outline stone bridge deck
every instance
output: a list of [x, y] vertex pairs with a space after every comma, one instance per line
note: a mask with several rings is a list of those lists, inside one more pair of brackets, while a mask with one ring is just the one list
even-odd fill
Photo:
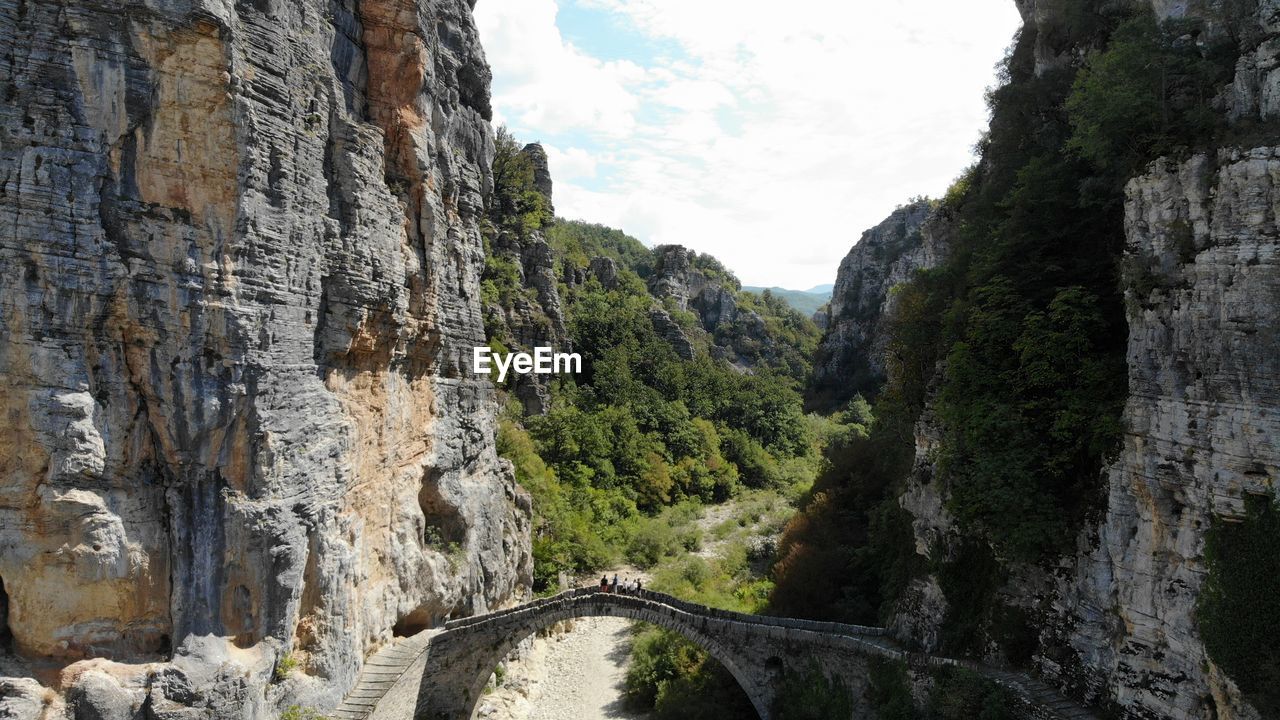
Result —
[[652, 591], [629, 594], [600, 593], [595, 587], [570, 591], [494, 613], [455, 620], [385, 647], [368, 659], [354, 688], [332, 715], [339, 720], [407, 720], [411, 718], [467, 719], [494, 666], [527, 636], [564, 619], [609, 615], [643, 621], [681, 632], [721, 661], [741, 684], [764, 720], [770, 719], [773, 694], [783, 662], [813, 659], [843, 678], [856, 693], [865, 686], [864, 672], [866, 659], [875, 657], [905, 661], [913, 668], [957, 666], [972, 670], [1011, 690], [1022, 702], [1025, 717], [1041, 720], [1095, 720], [1095, 716], [1044, 683], [1026, 675], [966, 661], [906, 651], [894, 642], [883, 628], [737, 613], [690, 603]]

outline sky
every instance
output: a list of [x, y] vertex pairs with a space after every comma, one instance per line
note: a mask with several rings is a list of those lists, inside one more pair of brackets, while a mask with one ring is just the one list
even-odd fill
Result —
[[649, 245], [675, 243], [717, 256], [746, 284], [801, 289], [833, 282], [839, 262], [866, 229], [915, 196], [939, 197], [974, 159], [973, 148], [989, 120], [983, 97], [1020, 22], [1011, 0], [481, 0], [474, 11], [493, 74], [494, 124], [505, 124], [521, 142], [542, 142], [549, 156], [557, 215], [618, 227]]

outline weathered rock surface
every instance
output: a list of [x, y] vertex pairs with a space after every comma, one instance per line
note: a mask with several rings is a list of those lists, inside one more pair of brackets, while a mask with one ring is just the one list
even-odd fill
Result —
[[[1257, 718], [1207, 656], [1196, 630], [1194, 606], [1205, 575], [1204, 535], [1214, 516], [1242, 517], [1245, 494], [1275, 495], [1280, 472], [1280, 286], [1280, 147], [1245, 151], [1225, 150], [1179, 163], [1160, 161], [1127, 185], [1126, 230], [1129, 257], [1160, 278], [1147, 296], [1129, 289], [1129, 398], [1124, 415], [1127, 431], [1120, 457], [1108, 470], [1108, 513], [1076, 561], [1072, 578], [1056, 583], [1053, 610], [1072, 631], [1067, 635], [1084, 677], [1071, 677], [1071, 665], [1043, 658], [1044, 669], [1106, 694], [1134, 713], [1174, 718]], [[1188, 251], [1184, 239], [1188, 227], [1193, 248]]]
[[694, 347], [678, 323], [664, 310], [657, 308], [652, 308], [649, 313], [650, 320], [655, 330], [676, 352], [682, 358], [686, 360], [693, 360], [695, 356]]
[[[1114, 706], [1118, 717], [1255, 719], [1260, 716], [1206, 653], [1194, 620], [1197, 598], [1205, 578], [1204, 540], [1213, 518], [1240, 518], [1248, 494], [1275, 495], [1280, 471], [1280, 157], [1280, 148], [1266, 146], [1202, 153], [1182, 161], [1161, 159], [1127, 184], [1125, 210], [1129, 396], [1124, 412], [1126, 431], [1119, 457], [1106, 469], [1106, 513], [1078, 537], [1077, 552], [1051, 568], [1014, 566], [999, 601], [1023, 610], [1035, 624], [1040, 648], [1033, 660], [1043, 674], [1077, 695]], [[916, 462], [899, 504], [912, 515], [917, 552], [924, 556], [953, 547], [954, 524], [946, 509], [945, 487], [932, 476], [941, 432], [928, 407], [916, 425]], [[1244, 51], [1234, 81], [1221, 95], [1223, 111], [1236, 120], [1274, 119], [1273, 99], [1280, 91], [1273, 49], [1280, 23], [1279, 4], [1266, 0], [1256, 7], [1261, 39]], [[894, 632], [930, 650], [938, 643], [938, 625], [946, 603], [932, 577], [915, 581], [897, 607]], [[1153, 2], [1158, 17], [1203, 17], [1214, 8], [1195, 2]], [[1050, 3], [1019, 2], [1027, 23], [1047, 27], [1055, 21]], [[1041, 71], [1063, 61], [1051, 44], [1036, 46]]]
[[[478, 294], [483, 252], [478, 223], [493, 151], [488, 102], [489, 74], [465, 0], [157, 1], [36, 3], [0, 0], [0, 88], [0, 336], [0, 568], [14, 650], [21, 657], [64, 664], [104, 656], [126, 665], [67, 668], [63, 688], [78, 717], [110, 716], [145, 695], [154, 708], [199, 708], [192, 717], [269, 717], [288, 703], [329, 707], [350, 686], [366, 653], [397, 633], [500, 605], [529, 586], [528, 503], [493, 449], [493, 390], [468, 372], [470, 347], [484, 342]], [[280, 653], [291, 650], [301, 667], [284, 682], [264, 691]]]
[[[1136, 718], [1260, 718], [1206, 653], [1195, 626], [1195, 604], [1205, 576], [1204, 537], [1214, 517], [1240, 518], [1247, 494], [1274, 495], [1280, 469], [1280, 263], [1280, 148], [1265, 147], [1198, 155], [1183, 163], [1161, 160], [1128, 184], [1125, 223], [1128, 245], [1129, 399], [1123, 416], [1127, 430], [1119, 458], [1106, 470], [1107, 509], [1100, 522], [1081, 533], [1076, 556], [1063, 559], [1053, 571], [1017, 565], [1001, 593], [1004, 601], [1025, 610], [1037, 626], [1041, 649], [1034, 660], [1042, 673], [1079, 695], [1115, 704], [1125, 716]], [[950, 548], [955, 526], [946, 509], [945, 489], [932, 477], [941, 432], [928, 408], [916, 425], [916, 461], [899, 504], [912, 515], [917, 551], [922, 556]], [[934, 651], [945, 603], [932, 579], [917, 581], [900, 601], [892, 625], [897, 636]]]
[[699, 257], [697, 252], [677, 245], [665, 245], [654, 248], [654, 268], [648, 280], [648, 287], [651, 294], [658, 298], [671, 298], [680, 310], [689, 310], [690, 301], [700, 296], [713, 281], [697, 265]]
[[[490, 239], [490, 249], [495, 255], [512, 263], [516, 269], [520, 291], [512, 297], [501, 299], [486, 308], [485, 322], [487, 334], [519, 349], [530, 351], [536, 347], [552, 347], [565, 353], [571, 349], [559, 287], [554, 253], [541, 231], [533, 231], [523, 235], [507, 230], [495, 231]], [[510, 380], [512, 392], [521, 402], [527, 415], [544, 414], [550, 407], [550, 375], [516, 375]], [[547, 156], [543, 148], [536, 143], [525, 146], [520, 152], [528, 157], [533, 166], [535, 187], [545, 196], [549, 214], [552, 207], [552, 185]]]
[[923, 198], [898, 208], [878, 225], [866, 231], [840, 264], [825, 321], [825, 332], [813, 362], [813, 375], [810, 388], [811, 402], [822, 407], [836, 407], [857, 393], [874, 393], [885, 380], [885, 335], [881, 326], [893, 308], [892, 287], [911, 279], [917, 270], [935, 267], [945, 259], [948, 247], [946, 225], [940, 222], [930, 223], [936, 203]]
[[595, 278], [601, 285], [604, 289], [609, 290], [615, 289], [618, 285], [619, 281], [619, 274], [617, 264], [612, 258], [598, 256], [591, 259], [588, 270], [591, 276]]
[[553, 192], [553, 182], [549, 166], [549, 159], [542, 145], [538, 143], [529, 143], [522, 148], [521, 152], [530, 159], [534, 172], [534, 187], [547, 199], [547, 212], [554, 217]]
[[[708, 349], [712, 357], [725, 360], [746, 373], [761, 365], [780, 366], [784, 365], [781, 345], [768, 331], [764, 320], [759, 313], [739, 306], [737, 294], [741, 287], [736, 278], [713, 257], [676, 245], [654, 247], [654, 268], [647, 281], [649, 292], [658, 299], [669, 299], [678, 309], [694, 313], [700, 327], [706, 334]], [[669, 337], [679, 353], [684, 353], [682, 342]], [[676, 330], [689, 342], [688, 334], [677, 326]]]

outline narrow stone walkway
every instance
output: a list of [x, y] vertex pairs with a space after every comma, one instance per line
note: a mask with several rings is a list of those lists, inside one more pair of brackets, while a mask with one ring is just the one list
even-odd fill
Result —
[[362, 720], [368, 716], [377, 704], [415, 662], [428, 648], [432, 639], [442, 631], [437, 629], [425, 631], [409, 637], [400, 639], [383, 647], [365, 662], [355, 685], [342, 702], [332, 713], [334, 720]]

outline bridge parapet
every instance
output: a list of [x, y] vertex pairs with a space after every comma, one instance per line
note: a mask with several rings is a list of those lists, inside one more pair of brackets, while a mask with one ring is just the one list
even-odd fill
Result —
[[447, 631], [501, 619], [517, 612], [534, 611], [566, 601], [586, 597], [599, 597], [607, 599], [637, 598], [677, 609], [693, 615], [756, 625], [765, 625], [837, 635], [856, 636], [884, 636], [888, 632], [886, 628], [833, 622], [750, 614], [726, 610], [681, 600], [669, 595], [649, 590], [615, 593], [602, 591], [595, 587], [587, 587], [568, 590], [527, 604], [486, 614], [448, 621], [444, 627]]

